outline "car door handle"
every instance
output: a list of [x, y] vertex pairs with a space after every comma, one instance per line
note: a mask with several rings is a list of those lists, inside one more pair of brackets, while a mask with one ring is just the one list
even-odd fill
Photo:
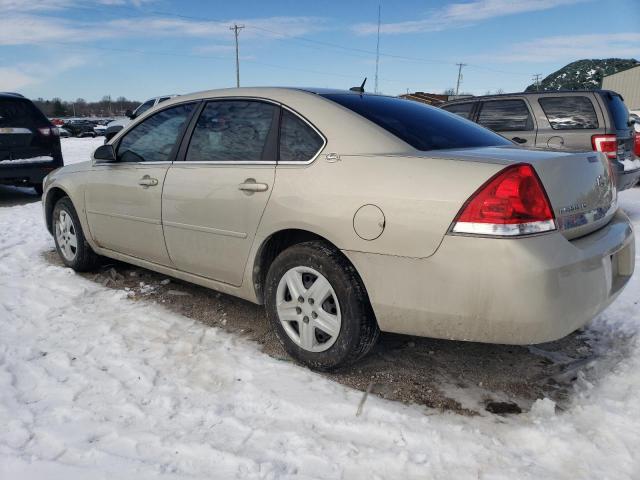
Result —
[[158, 180], [154, 178], [152, 178], [148, 175], [146, 175], [139, 179], [138, 184], [144, 187], [155, 186], [158, 184]]
[[527, 141], [526, 139], [519, 137], [513, 137], [512, 140], [517, 143], [522, 144], [526, 143]]
[[257, 192], [263, 192], [268, 190], [268, 185], [264, 183], [258, 183], [253, 179], [247, 179], [244, 183], [240, 184], [238, 188], [243, 191], [250, 193]]

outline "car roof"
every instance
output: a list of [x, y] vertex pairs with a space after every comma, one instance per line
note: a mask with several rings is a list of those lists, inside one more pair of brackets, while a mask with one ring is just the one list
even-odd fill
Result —
[[522, 92], [518, 92], [499, 94], [490, 95], [474, 96], [456, 99], [445, 102], [443, 105], [447, 105], [455, 103], [464, 103], [481, 100], [490, 99], [497, 99], [506, 97], [538, 95], [543, 96], [554, 96], [554, 95], [570, 93], [572, 94], [577, 93], [587, 93], [605, 95], [603, 94], [620, 96], [620, 93], [610, 90], [599, 89], [589, 90], [587, 89], [571, 90], [562, 89], [564, 90], [544, 91]]
[[25, 97], [21, 94], [13, 92], [0, 92], [0, 98], [6, 98], [23, 99], [27, 100], [26, 97]]
[[237, 88], [215, 89], [195, 92], [177, 96], [166, 102], [174, 101], [178, 102], [186, 100], [192, 100], [220, 96], [232, 96], [236, 94], [240, 96], [263, 96], [268, 97], [274, 95], [280, 96], [288, 94], [298, 94], [303, 93], [318, 95], [340, 94], [378, 96], [384, 96], [368, 92], [359, 92], [343, 89], [320, 88], [306, 87], [293, 87], [276, 86], [272, 87], [243, 87]]

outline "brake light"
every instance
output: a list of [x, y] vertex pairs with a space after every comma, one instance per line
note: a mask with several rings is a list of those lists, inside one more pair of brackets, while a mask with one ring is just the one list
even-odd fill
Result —
[[38, 128], [38, 130], [43, 136], [47, 136], [47, 137], [51, 135], [54, 136], [59, 136], [59, 129], [56, 127], [44, 127], [42, 128]]
[[592, 146], [594, 151], [602, 152], [610, 159], [616, 159], [617, 155], [617, 136], [614, 134], [607, 134], [603, 135], [592, 135]]
[[550, 202], [540, 180], [532, 166], [528, 164], [517, 164], [505, 168], [488, 181], [471, 196], [462, 208], [454, 222], [451, 232], [458, 233], [499, 236], [518, 236], [551, 231], [556, 229], [555, 221]]
[[634, 132], [634, 154], [638, 157], [640, 157], [640, 136], [639, 132]]

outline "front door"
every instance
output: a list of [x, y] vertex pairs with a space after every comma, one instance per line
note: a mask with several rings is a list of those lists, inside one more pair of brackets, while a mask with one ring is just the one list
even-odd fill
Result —
[[237, 286], [242, 283], [243, 273], [259, 222], [273, 188], [275, 176], [279, 107], [271, 103], [256, 100], [231, 99], [210, 101], [204, 108], [194, 127], [188, 147], [183, 151], [183, 157], [169, 168], [165, 182], [162, 203], [162, 218], [167, 249], [172, 262], [178, 269]]
[[170, 263], [163, 237], [161, 221], [161, 195], [166, 173], [175, 155], [181, 137], [196, 104], [190, 103], [167, 108], [149, 117], [125, 134], [116, 146], [116, 162], [109, 164], [95, 164], [90, 174], [85, 193], [86, 213], [92, 237], [100, 247], [149, 261], [166, 265]]

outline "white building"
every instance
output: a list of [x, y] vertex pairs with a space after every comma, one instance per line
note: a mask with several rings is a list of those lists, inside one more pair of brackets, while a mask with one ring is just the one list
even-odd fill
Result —
[[628, 69], [611, 75], [604, 76], [602, 88], [607, 90], [611, 90], [621, 94], [629, 110], [640, 110], [640, 65]]

